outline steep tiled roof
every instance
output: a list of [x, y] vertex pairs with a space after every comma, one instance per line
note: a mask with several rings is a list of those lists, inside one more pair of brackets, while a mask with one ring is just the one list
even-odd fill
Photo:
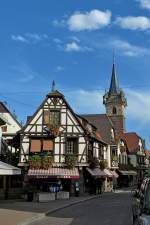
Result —
[[102, 138], [105, 142], [109, 144], [110, 142], [111, 144], [111, 130], [113, 127], [111, 120], [110, 120], [106, 114], [84, 114], [86, 115], [81, 115], [81, 117], [85, 118], [88, 122], [92, 124], [99, 129], [97, 130], [99, 131]]
[[0, 113], [9, 113], [9, 111], [6, 106], [5, 106], [3, 102], [0, 102]]
[[134, 132], [130, 133], [125, 133], [120, 135], [120, 139], [121, 138], [126, 141], [127, 147], [129, 151], [129, 152], [133, 153], [138, 151], [139, 149], [139, 141], [141, 138]]
[[150, 157], [150, 150], [145, 150], [145, 152], [146, 156]]

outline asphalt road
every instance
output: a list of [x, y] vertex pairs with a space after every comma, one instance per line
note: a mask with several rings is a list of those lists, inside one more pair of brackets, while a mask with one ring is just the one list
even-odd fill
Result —
[[55, 213], [50, 215], [51, 217], [67, 219], [67, 218], [71, 218], [72, 222], [66, 224], [75, 225], [132, 225], [131, 201], [131, 197], [129, 193], [121, 193], [119, 194], [113, 194], [103, 195], [99, 198], [95, 199], [76, 205], [66, 208]]

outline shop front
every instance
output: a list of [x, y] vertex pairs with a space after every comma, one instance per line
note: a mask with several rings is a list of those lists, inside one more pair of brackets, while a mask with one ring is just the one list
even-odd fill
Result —
[[118, 186], [121, 187], [128, 187], [133, 186], [137, 184], [137, 172], [133, 170], [118, 170], [117, 172], [119, 175], [118, 182]]
[[105, 187], [105, 183], [106, 175], [104, 171], [100, 170], [100, 168], [96, 168], [92, 169], [90, 168], [86, 168], [87, 172], [88, 172], [87, 174], [87, 178], [86, 178], [88, 181], [88, 190], [90, 194], [100, 194], [104, 191]]
[[0, 162], [0, 199], [16, 198], [20, 198], [22, 193], [22, 184], [21, 169], [20, 169], [9, 164], [5, 163], [1, 161]]
[[29, 192], [34, 194], [32, 198], [29, 200], [33, 200], [34, 198], [39, 201], [47, 201], [51, 200], [69, 198], [70, 194], [76, 195], [76, 186], [80, 179], [79, 172], [77, 168], [72, 169], [62, 168], [50, 168], [48, 169], [29, 169], [26, 179], [29, 182], [26, 182], [26, 188], [25, 192]]

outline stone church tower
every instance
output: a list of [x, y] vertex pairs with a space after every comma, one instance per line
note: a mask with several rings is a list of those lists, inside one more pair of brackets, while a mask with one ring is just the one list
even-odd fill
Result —
[[106, 112], [107, 116], [111, 119], [112, 123], [113, 123], [116, 134], [119, 134], [125, 132], [125, 108], [127, 105], [127, 101], [125, 97], [124, 93], [119, 87], [119, 85], [116, 72], [115, 64], [113, 61], [112, 73], [111, 82], [109, 90], [103, 97], [103, 104], [104, 104], [106, 108]]

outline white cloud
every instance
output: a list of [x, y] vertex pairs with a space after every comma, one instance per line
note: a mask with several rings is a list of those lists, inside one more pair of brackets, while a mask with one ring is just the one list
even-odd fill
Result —
[[139, 5], [143, 8], [150, 9], [150, 0], [136, 0], [141, 4]]
[[127, 95], [128, 104], [127, 111], [127, 116], [133, 119], [134, 120], [136, 120], [141, 124], [145, 125], [146, 123], [150, 123], [150, 92], [143, 91], [139, 91], [131, 89], [126, 89], [125, 91]]
[[70, 43], [68, 43], [66, 44], [65, 49], [66, 52], [70, 52], [74, 51], [75, 52], [79, 52], [92, 51], [93, 49], [86, 46], [82, 46], [77, 43], [74, 41]]
[[48, 35], [47, 34], [43, 34], [31, 33], [26, 33], [25, 35], [27, 39], [28, 37], [29, 41], [38, 42], [42, 41], [46, 39], [48, 39]]
[[64, 27], [66, 24], [66, 22], [63, 18], [61, 21], [55, 20], [52, 21], [53, 26], [58, 27]]
[[105, 110], [102, 103], [103, 95], [104, 93], [101, 91], [94, 90], [92, 91], [88, 91], [80, 89], [79, 90], [75, 90], [67, 92], [65, 95], [68, 100], [68, 102], [72, 102], [72, 106], [75, 111], [76, 112], [81, 114], [86, 113], [99, 113], [106, 112], [103, 110]]
[[57, 44], [61, 44], [63, 42], [58, 38], [54, 38], [53, 41]]
[[11, 39], [15, 41], [26, 43], [35, 44], [37, 43], [45, 40], [48, 39], [48, 35], [46, 34], [29, 33], [28, 33], [21, 35], [11, 35]]
[[24, 37], [21, 35], [11, 35], [11, 39], [15, 41], [26, 43], [28, 43], [28, 40]]
[[65, 51], [69, 52], [74, 51], [78, 52], [81, 51], [81, 47], [75, 42], [70, 42], [72, 43], [67, 43], [65, 49]]
[[136, 57], [145, 55], [149, 54], [149, 51], [145, 48], [139, 46], [133, 45], [130, 43], [126, 41], [118, 39], [114, 40], [112, 40], [108, 43], [112, 46], [111, 47], [117, 50], [123, 55], [131, 57]]
[[26, 83], [32, 81], [36, 76], [37, 78], [38, 74], [32, 70], [30, 66], [28, 64], [24, 63], [20, 63], [19, 65], [13, 66], [12, 67], [12, 68], [16, 75], [17, 79], [18, 82], [22, 83]]
[[58, 72], [60, 72], [64, 70], [64, 67], [59, 65], [60, 66], [57, 66], [55, 71]]
[[68, 20], [67, 22], [70, 30], [73, 31], [91, 30], [94, 30], [99, 29], [106, 26], [110, 23], [111, 19], [111, 12], [109, 10], [103, 11], [102, 11], [95, 9], [96, 10], [92, 10], [89, 12], [84, 13], [78, 12], [74, 13]]
[[140, 16], [136, 17], [130, 16], [126, 16], [128, 17], [118, 17], [115, 22], [117, 24], [122, 28], [125, 29], [136, 30], [140, 30], [144, 31], [145, 30], [150, 29], [150, 19], [148, 17]]

